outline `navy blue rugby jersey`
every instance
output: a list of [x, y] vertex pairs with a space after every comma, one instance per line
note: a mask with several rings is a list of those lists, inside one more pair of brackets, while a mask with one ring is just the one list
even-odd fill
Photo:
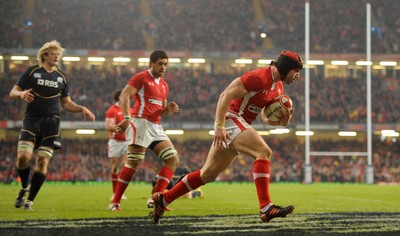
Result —
[[33, 92], [35, 96], [34, 101], [28, 104], [26, 110], [25, 115], [33, 116], [54, 115], [60, 115], [60, 99], [69, 96], [69, 86], [65, 74], [59, 70], [55, 70], [51, 73], [47, 72], [44, 68], [38, 65], [36, 65], [28, 68], [22, 75], [16, 85], [25, 90], [32, 88], [32, 92]]

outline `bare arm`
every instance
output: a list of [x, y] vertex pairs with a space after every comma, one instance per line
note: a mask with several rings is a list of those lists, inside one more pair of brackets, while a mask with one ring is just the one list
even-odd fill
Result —
[[214, 145], [216, 145], [218, 149], [222, 149], [227, 146], [227, 138], [230, 138], [228, 134], [225, 130], [225, 124], [226, 114], [229, 108], [229, 106], [232, 100], [245, 96], [248, 92], [241, 81], [240, 76], [230, 83], [226, 89], [220, 94], [216, 109], [215, 128]]
[[172, 101], [167, 105], [167, 100], [164, 100], [163, 103], [163, 109], [161, 113], [161, 117], [162, 116], [168, 115], [171, 111], [172, 112], [176, 113], [179, 112], [179, 107], [176, 102]]
[[21, 99], [29, 103], [33, 101], [34, 99], [34, 95], [32, 91], [32, 88], [27, 90], [22, 90], [19, 86], [15, 85], [14, 86], [11, 91], [10, 90], [9, 97], [12, 99]]
[[230, 83], [228, 87], [220, 94], [216, 110], [216, 124], [219, 125], [224, 126], [225, 124], [225, 117], [230, 105], [231, 101], [235, 99], [240, 98], [246, 95], [248, 92], [242, 83], [240, 77], [238, 77]]
[[69, 111], [67, 112], [77, 113], [81, 112], [83, 116], [83, 117], [85, 120], [87, 116], [88, 118], [89, 116], [90, 120], [95, 121], [95, 115], [87, 108], [83, 106], [79, 105], [72, 101], [70, 97], [69, 96], [61, 99], [61, 104], [64, 110]]
[[[123, 117], [130, 117], [130, 113], [129, 111], [130, 105], [130, 101], [131, 97], [135, 95], [138, 91], [136, 88], [127, 84], [124, 88], [120, 95], [119, 100], [119, 101], [123, 115], [125, 116]], [[128, 128], [130, 119], [125, 119], [119, 124], [117, 124], [117, 127], [120, 128], [120, 132], [124, 131]]]
[[105, 127], [107, 131], [112, 131], [114, 132], [116, 127], [115, 120], [116, 119], [110, 118], [106, 118], [105, 121]]

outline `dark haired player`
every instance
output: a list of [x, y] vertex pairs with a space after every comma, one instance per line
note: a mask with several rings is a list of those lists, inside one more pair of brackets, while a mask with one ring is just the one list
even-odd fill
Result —
[[[144, 158], [147, 149], [151, 150], [163, 161], [163, 165], [158, 174], [158, 179], [154, 188], [154, 192], [163, 192], [170, 182], [179, 163], [177, 151], [167, 135], [165, 133], [161, 124], [161, 117], [170, 113], [175, 113], [179, 111], [178, 105], [174, 102], [167, 103], [167, 99], [169, 91], [168, 84], [162, 77], [166, 71], [168, 64], [168, 57], [165, 51], [161, 50], [156, 50], [151, 53], [150, 58], [149, 69], [136, 74], [130, 79], [120, 95], [120, 101], [122, 112], [125, 118], [117, 127], [120, 128], [120, 132], [125, 131], [131, 125], [133, 132], [133, 141], [128, 147], [127, 161], [121, 172], [116, 186], [114, 198], [109, 206], [109, 210], [119, 211], [121, 198], [129, 183], [139, 167]], [[133, 96], [135, 100], [132, 115], [132, 118], [129, 113], [130, 100]], [[154, 202], [151, 196], [147, 203], [148, 207], [153, 207]]]
[[[128, 145], [132, 142], [132, 130], [130, 129], [125, 132], [117, 132], [118, 129], [117, 126], [120, 122], [124, 120], [124, 115], [123, 115], [119, 100], [122, 89], [120, 89], [114, 92], [113, 96], [115, 103], [110, 106], [107, 110], [105, 114], [105, 127], [108, 132], [109, 130], [109, 138], [107, 148], [108, 153], [108, 157], [110, 161], [111, 169], [110, 174], [112, 185], [113, 194], [110, 200], [112, 200], [114, 196], [116, 184], [117, 184], [119, 174], [118, 171], [121, 163], [125, 164], [126, 161]], [[128, 199], [124, 194], [121, 199]], [[130, 109], [130, 114], [132, 113], [132, 109]]]
[[166, 193], [159, 192], [152, 195], [155, 205], [152, 215], [153, 223], [158, 223], [168, 205], [184, 194], [205, 184], [211, 182], [233, 162], [239, 153], [254, 158], [253, 177], [258, 196], [261, 220], [267, 222], [276, 217], [284, 217], [294, 210], [294, 206], [281, 207], [272, 203], [269, 192], [270, 164], [272, 153], [270, 148], [263, 139], [251, 125], [260, 111], [263, 122], [273, 125], [279, 125], [284, 126], [288, 125], [293, 114], [294, 110], [289, 113], [281, 112], [279, 116], [280, 120], [275, 122], [270, 121], [265, 117], [263, 109], [271, 103], [274, 98], [284, 93], [283, 82], [289, 85], [299, 78], [303, 63], [299, 55], [291, 51], [283, 51], [276, 61], [271, 62], [271, 66], [248, 72], [232, 81], [220, 95], [216, 110], [215, 120], [215, 135], [213, 144], [210, 148], [206, 162], [202, 168], [185, 176], [182, 180]]

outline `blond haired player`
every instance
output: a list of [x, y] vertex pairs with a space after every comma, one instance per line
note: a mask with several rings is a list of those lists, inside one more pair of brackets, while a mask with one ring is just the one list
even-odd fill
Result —
[[[62, 57], [63, 49], [58, 41], [54, 41], [47, 42], [38, 50], [37, 57], [39, 64], [30, 67], [25, 71], [11, 91], [9, 95], [11, 99], [21, 99], [28, 103], [26, 109], [22, 127], [20, 133], [18, 144], [18, 150], [16, 167], [21, 181], [22, 187], [15, 201], [15, 207], [19, 208], [23, 205], [25, 210], [30, 210], [34, 200], [46, 178], [48, 164], [50, 159], [53, 155], [53, 150], [61, 148], [59, 127], [60, 129], [60, 104], [65, 111], [76, 113], [82, 113], [84, 120], [87, 116], [90, 120], [95, 121], [95, 115], [87, 108], [77, 104], [71, 100], [69, 92], [69, 84], [66, 75], [57, 68], [58, 64]], [[37, 152], [37, 159], [35, 169], [31, 181], [29, 181], [30, 171], [30, 160], [35, 149]]]
[[262, 221], [267, 222], [276, 217], [284, 217], [294, 210], [294, 206], [281, 207], [272, 203], [269, 192], [270, 164], [272, 153], [270, 148], [263, 139], [251, 125], [261, 111], [262, 120], [271, 125], [288, 125], [294, 110], [290, 113], [284, 112], [280, 113], [280, 122], [271, 122], [265, 117], [263, 108], [269, 105], [275, 97], [283, 94], [284, 90], [283, 83], [290, 84], [298, 78], [303, 67], [302, 59], [296, 53], [289, 51], [283, 51], [276, 61], [272, 62], [271, 66], [248, 72], [232, 81], [225, 90], [221, 93], [217, 104], [214, 141], [209, 151], [206, 162], [202, 168], [185, 176], [182, 180], [166, 193], [157, 192], [153, 196], [155, 205], [152, 216], [154, 223], [158, 223], [168, 205], [184, 194], [205, 184], [211, 182], [233, 162], [238, 154], [244, 154], [254, 159], [253, 172], [253, 177], [259, 203], [260, 216]]
[[[118, 126], [121, 132], [125, 131], [130, 125], [133, 130], [133, 141], [128, 147], [127, 161], [121, 172], [116, 186], [114, 198], [108, 207], [111, 210], [119, 211], [121, 198], [131, 179], [136, 172], [144, 158], [147, 149], [151, 150], [163, 161], [163, 165], [158, 174], [159, 177], [154, 188], [154, 192], [163, 192], [170, 182], [179, 163], [178, 155], [174, 146], [164, 131], [161, 122], [161, 117], [170, 113], [175, 113], [179, 111], [178, 105], [174, 102], [167, 102], [167, 99], [169, 90], [167, 82], [162, 78], [168, 66], [168, 57], [165, 51], [161, 50], [154, 50], [150, 56], [150, 68], [134, 75], [129, 81], [123, 90], [120, 96], [120, 103], [125, 119]], [[135, 99], [132, 118], [129, 113], [129, 109], [130, 99], [134, 97]], [[146, 204], [151, 208], [154, 203], [151, 197]]]

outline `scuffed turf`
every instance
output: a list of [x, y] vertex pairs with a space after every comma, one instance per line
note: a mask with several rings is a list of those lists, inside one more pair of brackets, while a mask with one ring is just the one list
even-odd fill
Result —
[[39, 235], [43, 236], [50, 235], [235, 235], [330, 235], [400, 235], [400, 213], [360, 212], [356, 213], [329, 213], [307, 214], [292, 214], [285, 218], [278, 218], [273, 220], [269, 223], [262, 223], [259, 218], [254, 215], [214, 215], [198, 217], [188, 216], [165, 217], [161, 219], [161, 225], [154, 225], [150, 223], [150, 219], [146, 217], [86, 219], [67, 220], [23, 221], [3, 221], [0, 226], [0, 235]]

